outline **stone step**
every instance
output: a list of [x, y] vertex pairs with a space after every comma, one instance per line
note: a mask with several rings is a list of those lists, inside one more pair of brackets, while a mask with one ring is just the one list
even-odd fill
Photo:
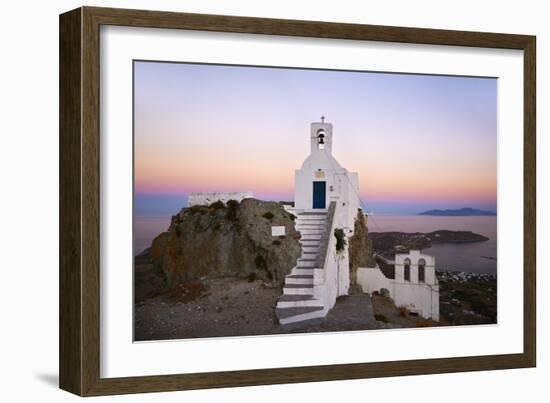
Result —
[[295, 222], [296, 230], [300, 232], [301, 236], [300, 242], [302, 247], [301, 257], [297, 260], [297, 264], [285, 278], [285, 283], [283, 289], [283, 295], [277, 300], [276, 313], [280, 324], [284, 325], [323, 318], [326, 314], [326, 310], [321, 300], [313, 297], [315, 273], [319, 253], [321, 241], [326, 235], [327, 227], [327, 209], [311, 209], [313, 210], [291, 211], [297, 218]]
[[285, 277], [285, 285], [288, 284], [313, 284], [313, 274], [304, 275], [300, 275], [292, 274]]
[[[314, 267], [311, 264], [311, 262], [315, 262], [314, 263], [318, 260], [316, 259], [312, 259], [302, 260], [298, 259], [298, 260], [296, 263], [296, 267], [306, 269], [310, 267]], [[305, 261], [305, 265], [304, 263]]]
[[295, 215], [299, 218], [308, 218], [313, 216], [317, 216], [325, 218], [327, 217], [327, 211], [317, 210], [313, 210], [315, 211], [306, 211], [296, 212]]
[[306, 216], [301, 216], [297, 219], [296, 223], [298, 224], [302, 224], [306, 223], [311, 222], [323, 221], [326, 222], [326, 217], [322, 215], [310, 215]]
[[[300, 263], [305, 262], [309, 262], [313, 261], [314, 262], [318, 261], [318, 254], [304, 254], [306, 255], [302, 255], [297, 261], [297, 266], [304, 266]], [[310, 265], [306, 265], [306, 267], [311, 267]]]
[[303, 229], [299, 230], [299, 231], [303, 237], [305, 237], [311, 235], [321, 235], [325, 233], [325, 229], [323, 228], [319, 229]]
[[290, 308], [276, 308], [276, 314], [279, 320], [279, 323], [283, 325], [302, 321], [320, 317], [324, 316], [324, 307], [292, 307]]
[[306, 239], [307, 240], [301, 239], [300, 242], [303, 247], [305, 246], [308, 247], [314, 247], [318, 248], [320, 244], [320, 240], [316, 240]]
[[322, 234], [303, 234], [305, 235], [301, 238], [299, 239], [302, 241], [319, 240], [322, 238]]
[[325, 226], [314, 227], [312, 226], [298, 226], [297, 225], [296, 230], [302, 233], [303, 236], [304, 232], [302, 231], [320, 231], [324, 232], [327, 230]]
[[301, 263], [303, 262], [298, 262], [295, 268], [302, 269], [306, 269], [319, 268], [314, 266], [309, 265], [305, 265]]
[[314, 276], [311, 273], [306, 275], [288, 275], [285, 277], [286, 279], [293, 278], [310, 279], [314, 278], [313, 277]]
[[278, 300], [276, 308], [308, 307], [323, 307], [323, 304], [321, 300], [315, 298], [310, 295], [282, 295]]
[[313, 284], [285, 284], [283, 289], [283, 293], [287, 295], [313, 295]]
[[326, 220], [324, 219], [317, 220], [315, 219], [302, 220], [298, 219], [296, 222], [296, 226], [326, 226]]
[[297, 267], [313, 267], [316, 265], [317, 259], [298, 259], [297, 263]]
[[317, 268], [314, 267], [296, 267], [292, 269], [290, 275], [313, 275], [313, 270]]
[[305, 236], [300, 238], [300, 241], [310, 242], [311, 241], [315, 241], [319, 243], [321, 239], [322, 238], [317, 235], [307, 235]]
[[296, 225], [311, 226], [326, 226], [326, 224], [327, 220], [323, 219], [313, 219], [310, 218], [306, 219], [297, 219], [295, 223]]
[[328, 211], [327, 209], [312, 209], [308, 210], [304, 210], [297, 213], [297, 215], [301, 217], [301, 216], [316, 215], [326, 215]]

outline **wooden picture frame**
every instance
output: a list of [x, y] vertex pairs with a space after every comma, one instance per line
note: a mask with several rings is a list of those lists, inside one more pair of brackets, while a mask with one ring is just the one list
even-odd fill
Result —
[[[334, 23], [134, 10], [84, 7], [60, 15], [60, 304], [60, 388], [81, 396], [101, 395], [318, 381], [532, 367], [536, 365], [536, 289], [535, 285], [536, 257], [536, 158], [535, 138], [536, 84], [536, 42], [534, 36]], [[100, 378], [99, 256], [100, 234], [99, 110], [99, 75], [100, 29], [101, 25], [112, 25], [293, 36], [459, 46], [523, 50], [524, 70], [524, 250], [524, 297], [523, 354], [513, 354], [301, 367], [116, 378]]]

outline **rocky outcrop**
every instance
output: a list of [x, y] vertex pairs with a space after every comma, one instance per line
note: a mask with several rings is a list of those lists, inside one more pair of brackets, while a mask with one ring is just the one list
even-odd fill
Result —
[[354, 232], [353, 236], [349, 238], [349, 254], [350, 276], [350, 284], [353, 285], [357, 284], [357, 267], [376, 267], [372, 242], [369, 238], [367, 224], [367, 220], [361, 209], [359, 209], [354, 226]]
[[[280, 203], [263, 201], [250, 198], [239, 202], [231, 200], [226, 204], [219, 201], [208, 206], [195, 206], [184, 208], [172, 218], [169, 229], [154, 239], [151, 248], [151, 257], [154, 265], [164, 272], [168, 286], [206, 276], [211, 277], [233, 276], [251, 279], [260, 279], [282, 285], [285, 277], [296, 264], [297, 259], [301, 254], [300, 233], [295, 230], [294, 216], [286, 211]], [[285, 235], [275, 237], [271, 235], [271, 226], [285, 226]]]

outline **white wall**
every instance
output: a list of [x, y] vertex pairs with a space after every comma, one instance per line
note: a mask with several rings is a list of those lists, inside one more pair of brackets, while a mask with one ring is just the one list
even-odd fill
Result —
[[221, 201], [226, 204], [229, 200], [235, 200], [239, 202], [246, 198], [253, 198], [253, 192], [194, 192], [189, 194], [188, 199], [188, 206], [201, 205], [209, 205], [217, 201]]
[[387, 289], [390, 293], [390, 296], [393, 298], [395, 294], [394, 284], [395, 282], [388, 278], [384, 276], [384, 275], [377, 265], [376, 267], [361, 267], [357, 269], [357, 282], [362, 288], [363, 292], [371, 294], [376, 291], [380, 292], [379, 291], [383, 288]]
[[342, 293], [345, 295], [349, 286], [349, 275], [346, 284], [340, 285], [340, 280], [346, 280], [341, 276], [340, 267], [349, 267], [349, 262], [347, 250], [341, 257], [336, 252], [336, 238], [332, 235], [338, 226], [338, 222], [339, 206], [336, 204], [333, 218], [330, 223], [328, 242], [325, 258], [322, 270], [314, 270], [314, 288], [313, 293], [314, 297], [322, 300], [324, 306], [327, 311], [333, 308], [341, 290], [346, 290]]
[[401, 275], [399, 280], [397, 274], [398, 269], [396, 267], [396, 280], [386, 278], [382, 272], [378, 267], [371, 268], [365, 267], [357, 268], [357, 282], [365, 293], [371, 293], [375, 291], [379, 291], [384, 288], [388, 290], [397, 307], [405, 307], [411, 311], [417, 312], [424, 317], [433, 319], [439, 321], [439, 286], [422, 283], [404, 282]]
[[405, 307], [409, 310], [417, 313], [426, 318], [439, 321], [439, 286], [417, 283], [410, 283], [394, 283], [394, 293], [392, 296], [397, 307]]
[[373, 401], [409, 401], [440, 402], [443, 395], [447, 403], [475, 401], [517, 402], [527, 399], [536, 403], [547, 400], [546, 384], [550, 367], [549, 343], [550, 335], [550, 273], [544, 269], [550, 266], [550, 255], [542, 248], [549, 243], [550, 213], [541, 207], [550, 205], [550, 115], [544, 112], [550, 109], [550, 83], [546, 72], [550, 71], [550, 27], [546, 2], [530, 0], [520, 2], [463, 0], [446, 2], [398, 0], [393, 2], [343, 0], [336, 2], [298, 2], [294, 0], [265, 1], [159, 0], [80, 1], [64, 0], [45, 2], [20, 0], [3, 3], [3, 21], [1, 25], [2, 57], [0, 80], [2, 110], [0, 160], [2, 191], [0, 210], [2, 221], [1, 240], [3, 260], [2, 316], [1, 373], [4, 380], [0, 394], [3, 401], [75, 402], [80, 400], [55, 388], [58, 362], [57, 342], [58, 310], [57, 242], [58, 214], [58, 116], [58, 14], [81, 4], [180, 11], [348, 22], [534, 34], [538, 35], [538, 88], [539, 226], [538, 317], [539, 337], [537, 369], [500, 371], [257, 387], [102, 398], [102, 402], [122, 401], [129, 402], [180, 401], [184, 399], [195, 402], [289, 402], [312, 397], [317, 401], [336, 401], [345, 396], [363, 396]]

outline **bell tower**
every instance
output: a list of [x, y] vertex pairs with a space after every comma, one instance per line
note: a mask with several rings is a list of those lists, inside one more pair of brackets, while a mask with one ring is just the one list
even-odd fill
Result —
[[325, 117], [321, 115], [321, 122], [315, 122], [311, 123], [310, 132], [311, 154], [313, 154], [322, 150], [326, 150], [327, 154], [332, 154], [332, 123], [325, 123]]
[[332, 156], [333, 125], [325, 121], [324, 115], [319, 121], [310, 123], [310, 142], [311, 152], [305, 159], [300, 168], [295, 171], [295, 189], [294, 200], [295, 208], [299, 210], [327, 209], [332, 201], [339, 202], [343, 227], [353, 228], [360, 202], [358, 196], [358, 173], [348, 171]]

